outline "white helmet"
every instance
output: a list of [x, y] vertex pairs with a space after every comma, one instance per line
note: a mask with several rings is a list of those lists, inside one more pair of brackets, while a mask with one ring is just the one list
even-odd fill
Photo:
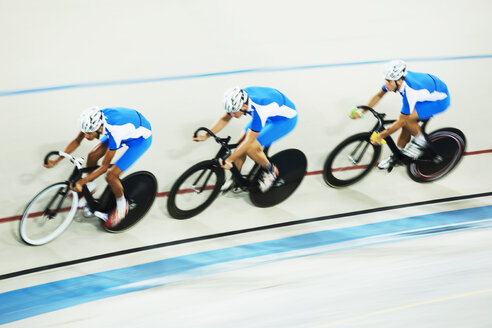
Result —
[[225, 110], [229, 113], [233, 113], [239, 111], [246, 102], [248, 98], [248, 96], [246, 92], [239, 87], [237, 86], [227, 90], [224, 95], [223, 101]]
[[89, 133], [97, 131], [103, 122], [103, 115], [101, 110], [98, 106], [94, 106], [85, 110], [81, 113], [79, 121], [80, 125], [80, 130], [84, 133]]
[[406, 76], [407, 73], [406, 68], [406, 63], [402, 60], [393, 60], [385, 64], [383, 71], [383, 75], [386, 80], [397, 80], [401, 78], [402, 77]]

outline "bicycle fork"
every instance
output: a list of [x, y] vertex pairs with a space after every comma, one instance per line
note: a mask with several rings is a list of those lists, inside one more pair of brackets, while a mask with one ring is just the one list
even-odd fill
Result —
[[[369, 146], [369, 143], [365, 142], [360, 142], [356, 147], [348, 156], [349, 159], [353, 165], [357, 165], [360, 161]], [[359, 154], [358, 152], [360, 148], [364, 143], [364, 145], [362, 150]], [[358, 154], [357, 159], [356, 156], [357, 152]]]
[[[43, 215], [48, 217], [48, 219], [53, 219], [59, 211], [62, 205], [63, 201], [67, 196], [67, 195], [69, 191], [68, 185], [66, 188], [60, 188], [57, 193], [50, 201], [45, 208], [43, 212]], [[58, 196], [61, 196], [56, 207], [57, 208], [53, 210], [49, 210], [55, 201]]]

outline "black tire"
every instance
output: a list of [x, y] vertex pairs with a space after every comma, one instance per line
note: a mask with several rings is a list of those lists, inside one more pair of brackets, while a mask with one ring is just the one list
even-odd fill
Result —
[[[158, 186], [157, 181], [154, 175], [147, 171], [137, 171], [125, 177], [121, 180], [124, 189], [125, 197], [129, 203], [129, 211], [125, 218], [117, 225], [113, 227], [106, 227], [102, 221], [103, 228], [109, 232], [122, 232], [132, 227], [142, 219], [151, 207], [156, 197]], [[109, 186], [108, 186], [100, 197], [101, 211], [106, 213], [110, 213], [115, 209], [116, 205], [115, 198]]]
[[46, 188], [35, 196], [26, 207], [20, 220], [19, 227], [19, 232], [21, 240], [27, 244], [36, 246], [45, 244], [53, 240], [63, 233], [69, 226], [77, 210], [78, 199], [77, 193], [70, 190], [67, 183], [56, 183]]
[[438, 155], [442, 157], [442, 161], [438, 163], [430, 161], [418, 161], [410, 163], [407, 168], [407, 172], [413, 181], [422, 183], [435, 181], [443, 177], [456, 167], [466, 150], [466, 139], [464, 135], [460, 130], [452, 128], [444, 128], [433, 132], [428, 135], [428, 140], [432, 147]]
[[[366, 176], [379, 159], [381, 152], [381, 146], [370, 144], [371, 131], [354, 135], [344, 140], [330, 153], [325, 162], [323, 170], [323, 177], [325, 182], [330, 186], [335, 188], [348, 186], [360, 180]], [[356, 155], [360, 157], [357, 163], [353, 163], [350, 159], [349, 155]]]
[[[224, 184], [225, 176], [224, 170], [215, 162], [210, 160], [197, 163], [182, 174], [177, 180], [172, 187], [167, 200], [167, 208], [170, 215], [176, 219], [187, 219], [197, 215], [204, 210], [213, 202], [220, 192], [220, 188]], [[201, 187], [205, 187], [202, 191]], [[201, 192], [197, 192], [198, 188]], [[198, 186], [195, 189], [194, 185]]]
[[264, 208], [274, 206], [287, 199], [298, 187], [306, 174], [307, 164], [307, 159], [303, 152], [297, 149], [288, 149], [280, 152], [271, 157], [270, 161], [276, 165], [279, 171], [279, 176], [277, 181], [271, 189], [264, 193], [259, 189], [258, 182], [251, 188], [249, 193], [250, 199], [255, 206]]

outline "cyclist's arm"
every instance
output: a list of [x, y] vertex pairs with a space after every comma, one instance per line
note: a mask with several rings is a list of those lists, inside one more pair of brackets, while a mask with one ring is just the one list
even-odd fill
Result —
[[[232, 116], [231, 116], [226, 113], [209, 129], [215, 134], [221, 131], [228, 123], [231, 120]], [[210, 136], [208, 133], [201, 135], [196, 136], [198, 137], [193, 137], [192, 140], [197, 141], [202, 141], [206, 139]]]
[[380, 138], [383, 139], [387, 137], [404, 126], [406, 125], [409, 120], [411, 115], [407, 115], [403, 114], [400, 113], [398, 120], [393, 123], [390, 127], [383, 131], [379, 133]]
[[[67, 146], [64, 151], [66, 153], [70, 154], [78, 148], [84, 138], [84, 134], [83, 132], [79, 132], [75, 139], [72, 140]], [[60, 161], [64, 158], [60, 156], [55, 160], [48, 160], [48, 163], [43, 165], [48, 168], [49, 168], [54, 166], [60, 162]]]
[[226, 162], [232, 162], [246, 153], [253, 143], [257, 138], [259, 132], [256, 132], [249, 129], [246, 134], [243, 141], [241, 143], [235, 150], [226, 160]]
[[[382, 89], [380, 89], [370, 100], [367, 105], [367, 106], [372, 108], [375, 106], [376, 106], [386, 93], [386, 91]], [[362, 112], [364, 113], [367, 111], [363, 109], [362, 108]]]
[[97, 169], [93, 171], [84, 178], [80, 179], [78, 182], [78, 184], [82, 185], [87, 183], [96, 179], [103, 174], [108, 170], [111, 164], [111, 162], [117, 150], [110, 150], [108, 149], [104, 157], [101, 165]]

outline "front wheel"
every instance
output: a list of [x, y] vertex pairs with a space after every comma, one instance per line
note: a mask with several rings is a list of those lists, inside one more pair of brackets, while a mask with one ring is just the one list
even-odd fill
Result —
[[45, 244], [53, 240], [65, 231], [70, 224], [77, 210], [78, 200], [78, 194], [70, 189], [67, 183], [57, 183], [48, 187], [35, 196], [26, 207], [20, 220], [19, 231], [22, 240], [27, 244], [36, 246]]
[[466, 140], [464, 135], [460, 130], [452, 128], [445, 128], [432, 132], [428, 137], [428, 141], [431, 147], [439, 157], [430, 158], [427, 160], [417, 160], [409, 164], [407, 168], [407, 172], [411, 178], [413, 180], [417, 182], [431, 182], [441, 178], [450, 172], [458, 164], [464, 153], [466, 148]]
[[344, 187], [352, 184], [358, 181], [368, 174], [379, 158], [381, 151], [381, 146], [371, 144], [370, 141], [371, 132], [367, 132], [354, 135], [341, 142], [329, 155], [325, 162], [323, 170], [323, 177], [325, 182], [332, 187]]
[[176, 219], [188, 219], [198, 214], [207, 208], [215, 199], [218, 195], [221, 187], [224, 183], [225, 176], [224, 171], [215, 161], [207, 160], [196, 164], [183, 173], [174, 184], [169, 193], [167, 204], [167, 208], [170, 215]]

